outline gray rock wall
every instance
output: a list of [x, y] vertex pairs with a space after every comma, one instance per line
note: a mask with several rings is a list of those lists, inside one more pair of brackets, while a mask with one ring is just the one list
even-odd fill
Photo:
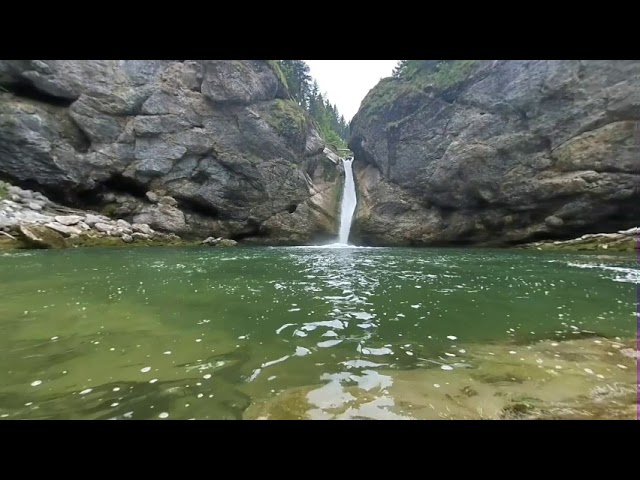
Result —
[[[269, 61], [167, 61], [139, 60], [52, 61], [27, 60], [0, 62], [0, 122], [0, 177], [27, 188], [42, 191], [58, 201], [78, 207], [100, 208], [106, 213], [117, 212], [118, 216], [151, 224], [153, 228], [183, 235], [262, 239], [269, 242], [302, 243], [337, 231], [337, 211], [332, 200], [339, 182], [327, 183], [325, 171], [333, 163], [322, 154], [324, 144], [304, 112], [290, 99], [283, 81]], [[175, 206], [152, 201], [145, 195], [148, 191], [176, 199]]]
[[444, 90], [427, 85], [416, 86], [400, 79], [385, 79], [367, 96], [352, 123], [351, 148], [354, 152], [359, 202], [353, 228], [354, 239], [371, 244], [445, 244], [449, 243], [506, 244], [552, 238], [571, 238], [585, 233], [615, 231], [640, 225], [640, 158], [638, 124], [640, 117], [640, 61], [625, 60], [511, 61], [478, 61], [470, 77]]

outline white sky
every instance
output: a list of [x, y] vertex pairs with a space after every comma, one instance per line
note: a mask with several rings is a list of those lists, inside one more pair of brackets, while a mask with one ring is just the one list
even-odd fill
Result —
[[369, 91], [376, 85], [381, 78], [390, 76], [398, 60], [304, 60], [310, 66], [310, 74], [318, 83], [320, 92], [327, 95], [331, 103], [336, 105], [340, 114], [344, 115], [346, 122], [350, 121], [359, 108], [361, 102]]

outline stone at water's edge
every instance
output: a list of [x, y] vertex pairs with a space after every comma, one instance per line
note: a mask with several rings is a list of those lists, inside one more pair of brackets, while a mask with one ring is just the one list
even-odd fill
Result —
[[41, 225], [19, 225], [18, 230], [26, 243], [33, 248], [42, 248], [46, 249], [53, 248], [65, 248], [66, 244], [64, 238], [57, 232], [51, 229]]
[[[66, 208], [47, 200], [44, 208], [38, 212], [33, 212], [25, 202], [20, 203], [0, 197], [0, 227], [2, 231], [0, 241], [0, 249], [39, 248], [89, 247], [119, 247], [124, 243], [138, 246], [165, 245], [180, 246], [194, 245], [196, 241], [184, 240], [174, 234], [165, 234], [155, 231], [146, 224], [131, 224], [123, 219], [114, 220], [92, 213], [72, 215], [58, 215]], [[19, 188], [1, 184], [3, 192], [11, 187], [13, 191], [22, 192]], [[28, 192], [35, 198], [43, 197], [39, 192]]]
[[335, 165], [324, 152], [325, 146], [317, 129], [290, 96], [279, 71], [271, 61], [155, 60], [0, 60], [0, 176], [20, 184], [27, 183], [76, 208], [91, 198], [91, 207], [111, 216], [148, 224], [156, 230], [203, 238], [213, 232], [220, 236], [250, 238], [256, 241], [311, 242], [316, 236], [333, 235], [337, 228], [337, 209], [335, 202], [340, 187]]
[[351, 124], [350, 148], [355, 154], [354, 167], [359, 200], [352, 230], [353, 239], [371, 245], [421, 245], [454, 243], [496, 245], [509, 245], [548, 238], [559, 239], [574, 238], [586, 233], [614, 232], [636, 226], [640, 217], [640, 163], [634, 134], [640, 113], [636, 92], [640, 65], [639, 60], [502, 60], [475, 62], [467, 73], [443, 68], [441, 73], [412, 80], [384, 78], [366, 97]]
[[214, 246], [220, 241], [223, 239], [220, 237], [216, 238], [212, 237], [208, 237], [200, 243], [204, 244], [202, 245], [207, 245]]
[[575, 239], [563, 241], [543, 241], [520, 245], [518, 248], [545, 250], [565, 250], [588, 251], [604, 250], [624, 252], [635, 252], [638, 248], [637, 233], [637, 228], [634, 228], [616, 233], [602, 234], [587, 234]]
[[238, 242], [234, 240], [230, 239], [222, 239], [215, 244], [215, 245], [219, 247], [226, 247], [237, 246]]

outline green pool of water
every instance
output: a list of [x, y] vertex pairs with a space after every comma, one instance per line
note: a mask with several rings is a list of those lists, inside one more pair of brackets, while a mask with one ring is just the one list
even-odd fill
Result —
[[0, 419], [164, 419], [317, 418], [501, 418], [506, 412], [523, 418], [546, 402], [545, 413], [570, 409], [573, 415], [605, 418], [623, 403], [625, 415], [634, 412], [629, 389], [635, 388], [635, 360], [628, 353], [635, 339], [638, 268], [634, 257], [494, 250], [367, 248], [151, 248], [112, 250], [23, 251], [0, 254]]

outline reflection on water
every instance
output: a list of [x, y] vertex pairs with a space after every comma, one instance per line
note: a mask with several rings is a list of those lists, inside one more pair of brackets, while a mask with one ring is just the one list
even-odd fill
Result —
[[104, 250], [3, 253], [0, 257], [0, 413], [0, 418], [199, 419], [284, 418], [317, 419], [524, 418], [635, 418], [635, 297], [638, 272], [632, 257], [575, 255], [528, 252], [370, 248], [280, 248]]

